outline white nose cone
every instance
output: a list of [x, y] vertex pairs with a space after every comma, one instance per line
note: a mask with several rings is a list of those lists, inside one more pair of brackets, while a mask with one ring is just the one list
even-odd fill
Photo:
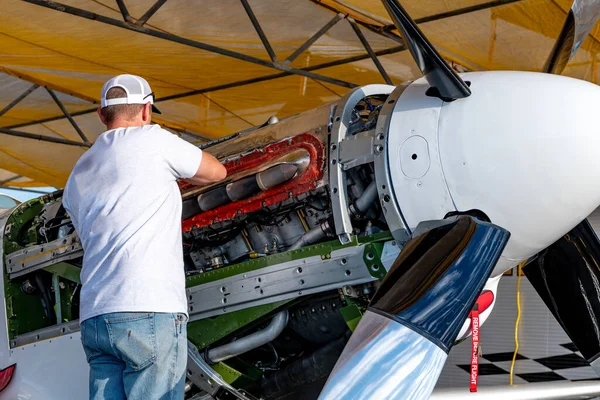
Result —
[[439, 150], [443, 171], [451, 198], [458, 211], [477, 209], [486, 213], [494, 223], [510, 231], [511, 238], [493, 275], [531, 256], [550, 245], [589, 215], [600, 203], [600, 87], [584, 81], [548, 74], [515, 72], [464, 73], [463, 80], [471, 82], [472, 95], [468, 98], [444, 104], [439, 117]]

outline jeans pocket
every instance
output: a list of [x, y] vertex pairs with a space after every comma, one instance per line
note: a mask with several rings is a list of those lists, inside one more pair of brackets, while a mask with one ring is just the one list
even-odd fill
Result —
[[155, 324], [155, 317], [154, 313], [127, 313], [126, 316], [113, 318], [109, 317], [105, 320], [109, 336], [110, 345], [117, 356], [121, 358], [131, 369], [138, 371], [147, 367], [156, 361], [157, 357], [156, 331]]
[[87, 362], [89, 363], [92, 357], [101, 354], [98, 348], [97, 339], [97, 327], [94, 319], [89, 319], [85, 321], [80, 325], [81, 340]]

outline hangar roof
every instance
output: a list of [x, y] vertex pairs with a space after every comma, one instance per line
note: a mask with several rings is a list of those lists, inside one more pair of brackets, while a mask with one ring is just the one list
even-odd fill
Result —
[[[126, 72], [144, 76], [152, 86], [163, 114], [154, 120], [193, 143], [199, 143], [264, 123], [272, 114], [281, 118], [336, 100], [354, 86], [385, 82], [396, 84], [419, 77], [420, 73], [381, 3], [373, 0], [77, 0], [4, 0], [0, 17], [0, 186], [63, 186], [74, 163], [104, 129], [95, 113], [102, 84], [112, 76]], [[402, 4], [439, 51], [458, 70], [540, 70], [560, 31], [571, 4], [568, 0], [402, 0]], [[598, 83], [597, 58], [600, 34], [597, 24], [562, 74]]]

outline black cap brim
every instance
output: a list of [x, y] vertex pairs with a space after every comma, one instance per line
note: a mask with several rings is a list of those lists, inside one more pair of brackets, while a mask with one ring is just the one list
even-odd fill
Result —
[[160, 110], [153, 104], [152, 105], [152, 109], [153, 113], [162, 114]]

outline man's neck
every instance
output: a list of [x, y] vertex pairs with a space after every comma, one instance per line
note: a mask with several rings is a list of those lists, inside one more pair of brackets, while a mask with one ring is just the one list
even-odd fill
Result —
[[141, 127], [145, 125], [139, 121], [116, 120], [111, 123], [107, 125], [107, 130], [112, 130], [122, 128], [137, 127]]

